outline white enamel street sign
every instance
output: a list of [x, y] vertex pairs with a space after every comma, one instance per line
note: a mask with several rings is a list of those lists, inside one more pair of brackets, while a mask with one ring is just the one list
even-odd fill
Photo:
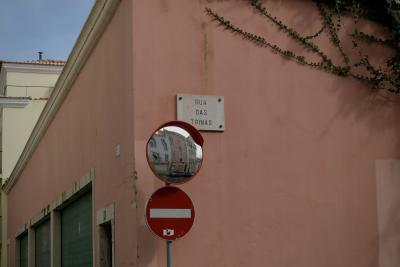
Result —
[[224, 105], [224, 97], [222, 96], [193, 95], [188, 94], [177, 94], [177, 119], [187, 122], [195, 126], [198, 130], [213, 131], [225, 131]]

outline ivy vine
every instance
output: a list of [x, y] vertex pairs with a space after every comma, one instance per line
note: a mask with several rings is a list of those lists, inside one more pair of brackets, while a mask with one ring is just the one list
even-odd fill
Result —
[[[318, 56], [319, 61], [311, 61], [293, 51], [282, 48], [263, 37], [245, 30], [237, 26], [230, 21], [209, 8], [205, 9], [206, 14], [212, 18], [228, 30], [259, 46], [271, 49], [285, 58], [293, 60], [300, 64], [305, 65], [330, 73], [340, 76], [351, 77], [369, 84], [373, 89], [383, 89], [393, 93], [400, 93], [400, 0], [387, 0], [379, 1], [357, 0], [313, 0], [318, 9], [322, 24], [321, 29], [314, 34], [308, 36], [304, 36], [293, 28], [287, 25], [271, 14], [265, 6], [258, 0], [247, 0], [249, 4], [254, 8], [257, 14], [270, 21], [284, 33], [316, 55]], [[354, 23], [358, 23], [360, 18], [371, 20], [386, 28], [390, 34], [389, 38], [385, 39], [357, 30], [348, 35], [352, 40], [354, 50], [358, 48], [359, 58], [358, 62], [351, 62], [350, 58], [342, 46], [342, 41], [339, 37], [339, 32], [342, 26], [342, 16], [350, 17], [354, 19]], [[371, 63], [368, 54], [359, 48], [361, 42], [379, 45], [387, 47], [395, 52], [393, 56], [386, 61], [385, 66], [376, 66]], [[332, 60], [313, 40], [320, 36], [324, 31], [328, 34], [332, 43], [339, 51], [342, 59], [340, 64], [334, 64]], [[360, 72], [360, 68], [365, 72]]]

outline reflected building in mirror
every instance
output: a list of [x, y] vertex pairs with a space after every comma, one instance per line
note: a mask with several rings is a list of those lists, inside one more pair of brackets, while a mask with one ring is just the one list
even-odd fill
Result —
[[201, 147], [196, 144], [191, 136], [187, 132], [182, 129], [176, 130], [170, 130], [175, 127], [166, 127], [156, 132], [148, 143], [148, 157], [154, 171], [160, 176], [164, 178], [169, 182], [181, 182], [192, 177], [197, 171], [201, 162], [202, 156]]

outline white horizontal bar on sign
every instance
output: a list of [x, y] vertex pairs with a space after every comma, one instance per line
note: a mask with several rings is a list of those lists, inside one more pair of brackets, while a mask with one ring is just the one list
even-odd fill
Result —
[[189, 209], [150, 209], [150, 218], [191, 218], [191, 210]]

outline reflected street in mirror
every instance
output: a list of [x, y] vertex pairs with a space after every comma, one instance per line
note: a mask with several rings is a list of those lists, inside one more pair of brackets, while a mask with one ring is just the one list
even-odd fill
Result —
[[150, 138], [147, 144], [148, 159], [151, 167], [155, 173], [167, 183], [182, 183], [194, 176], [197, 172], [201, 164], [202, 158], [202, 147], [195, 142], [190, 134], [185, 129], [174, 126], [168, 126], [160, 129]]

